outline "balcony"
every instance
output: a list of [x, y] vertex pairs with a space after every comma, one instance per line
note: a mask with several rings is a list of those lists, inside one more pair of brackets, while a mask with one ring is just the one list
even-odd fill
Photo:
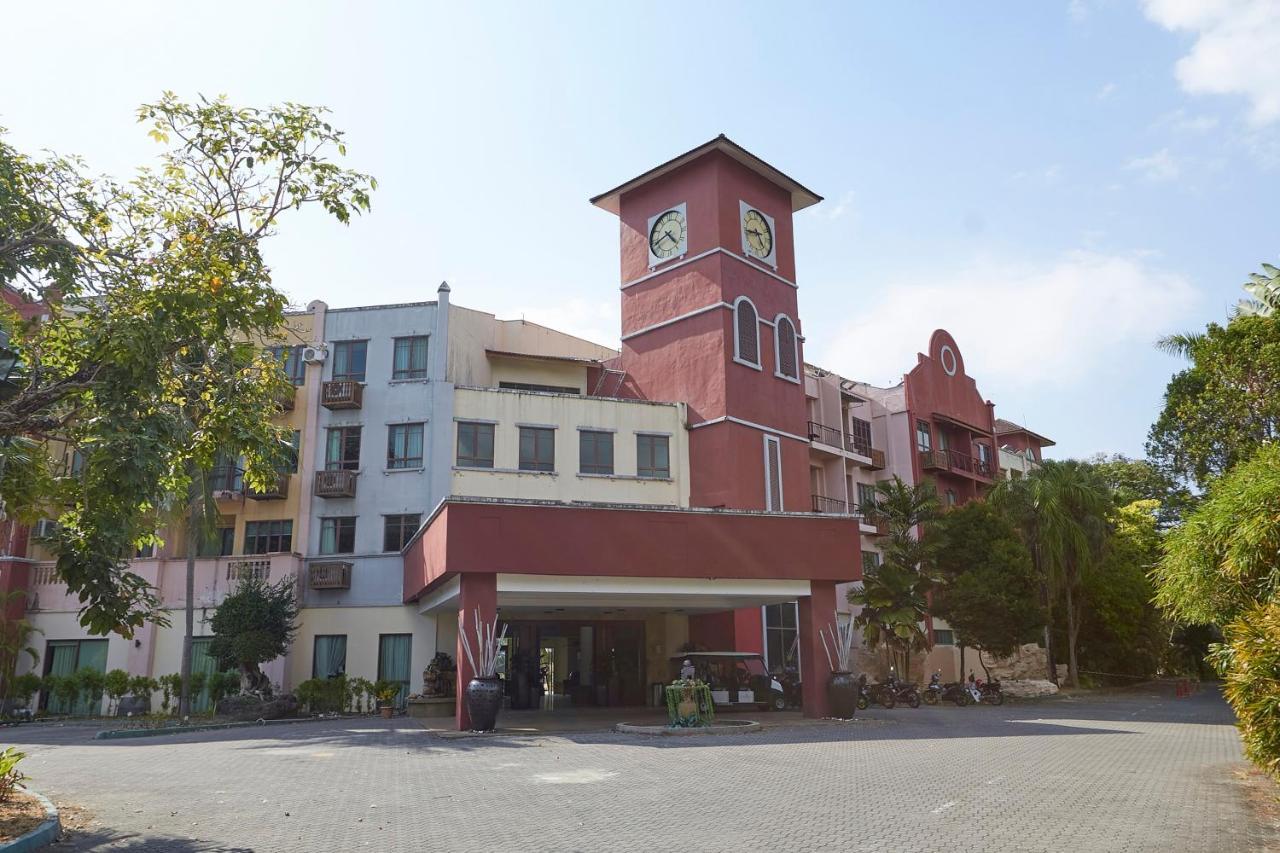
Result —
[[273, 484], [260, 491], [251, 487], [247, 491], [247, 495], [250, 499], [262, 501], [271, 500], [281, 500], [286, 498], [288, 494], [289, 475], [285, 473], [280, 473]]
[[867, 511], [862, 514], [862, 523], [870, 527], [874, 528], [874, 535], [879, 536], [886, 536], [890, 534], [890, 527], [887, 517], [875, 511]]
[[809, 421], [808, 426], [809, 437], [811, 442], [841, 449], [845, 448], [844, 435], [841, 430], [815, 422]]
[[362, 408], [363, 385], [355, 380], [333, 380], [322, 383], [321, 405], [331, 410], [341, 410], [358, 409]]
[[356, 494], [356, 488], [357, 472], [352, 470], [324, 470], [316, 472], [313, 490], [315, 495], [324, 498], [353, 498]]
[[347, 561], [327, 561], [325, 562], [312, 562], [309, 567], [309, 585], [312, 590], [329, 589], [349, 589], [353, 564]]
[[918, 456], [922, 470], [928, 471], [932, 470], [943, 471], [948, 471], [950, 467], [948, 455], [948, 451], [944, 450], [918, 450]]
[[256, 580], [269, 581], [271, 574], [271, 558], [258, 558], [256, 559], [235, 559], [227, 561], [225, 579], [232, 582], [252, 579]]
[[231, 466], [219, 466], [210, 470], [208, 477], [208, 484], [215, 498], [237, 498], [244, 492], [243, 477], [243, 472], [238, 468]]
[[849, 508], [845, 501], [816, 494], [811, 495], [812, 511], [816, 513], [824, 514], [845, 515], [849, 514]]
[[281, 394], [278, 399], [283, 410], [287, 412], [292, 411], [295, 407], [296, 387], [291, 384]]

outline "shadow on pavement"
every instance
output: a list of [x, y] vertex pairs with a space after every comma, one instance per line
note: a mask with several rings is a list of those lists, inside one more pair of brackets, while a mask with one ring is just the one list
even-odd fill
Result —
[[257, 853], [253, 848], [223, 845], [215, 842], [177, 837], [160, 833], [144, 835], [133, 833], [118, 833], [109, 829], [104, 828], [90, 830], [76, 829], [65, 832], [63, 838], [43, 849], [51, 851], [96, 851], [109, 851], [113, 853], [204, 853]]

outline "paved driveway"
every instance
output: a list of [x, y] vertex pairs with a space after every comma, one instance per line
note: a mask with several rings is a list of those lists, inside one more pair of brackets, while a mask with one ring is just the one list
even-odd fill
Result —
[[1149, 694], [1014, 706], [877, 710], [852, 724], [781, 725], [756, 734], [700, 738], [658, 739], [608, 733], [441, 739], [402, 720], [302, 724], [271, 729], [107, 742], [85, 740], [86, 729], [19, 729], [35, 786], [56, 799], [81, 804], [97, 818], [96, 826], [55, 850], [203, 851], [632, 850], [941, 850], [1253, 851], [1277, 839], [1249, 811], [1235, 774], [1243, 765], [1228, 707], [1209, 691], [1189, 700]]

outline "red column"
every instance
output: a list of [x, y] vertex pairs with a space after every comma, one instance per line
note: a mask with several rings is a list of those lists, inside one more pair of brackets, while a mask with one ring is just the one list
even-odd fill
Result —
[[834, 627], [836, 598], [834, 581], [812, 580], [810, 584], [811, 595], [798, 599], [798, 634], [801, 664], [802, 700], [804, 716], [812, 718], [822, 718], [830, 715], [827, 693], [827, 688], [831, 673], [819, 630], [829, 630]]
[[477, 607], [482, 624], [492, 624], [496, 611], [496, 573], [464, 573], [459, 574], [460, 583], [458, 605], [458, 638], [456, 642], [455, 657], [457, 668], [456, 724], [459, 731], [466, 731], [470, 725], [470, 719], [465, 700], [465, 689], [474, 674], [463, 648], [461, 636], [465, 630], [473, 654], [477, 654], [475, 629]]

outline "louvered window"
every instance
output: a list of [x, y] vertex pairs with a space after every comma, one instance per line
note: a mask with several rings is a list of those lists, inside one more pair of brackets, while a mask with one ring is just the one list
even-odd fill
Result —
[[796, 336], [794, 327], [791, 321], [786, 316], [779, 316], [776, 325], [776, 338], [777, 350], [776, 357], [777, 370], [782, 376], [792, 379], [798, 379]]
[[736, 341], [736, 357], [758, 367], [760, 361], [758, 339], [758, 317], [753, 305], [744, 298], [736, 302], [735, 311]]

